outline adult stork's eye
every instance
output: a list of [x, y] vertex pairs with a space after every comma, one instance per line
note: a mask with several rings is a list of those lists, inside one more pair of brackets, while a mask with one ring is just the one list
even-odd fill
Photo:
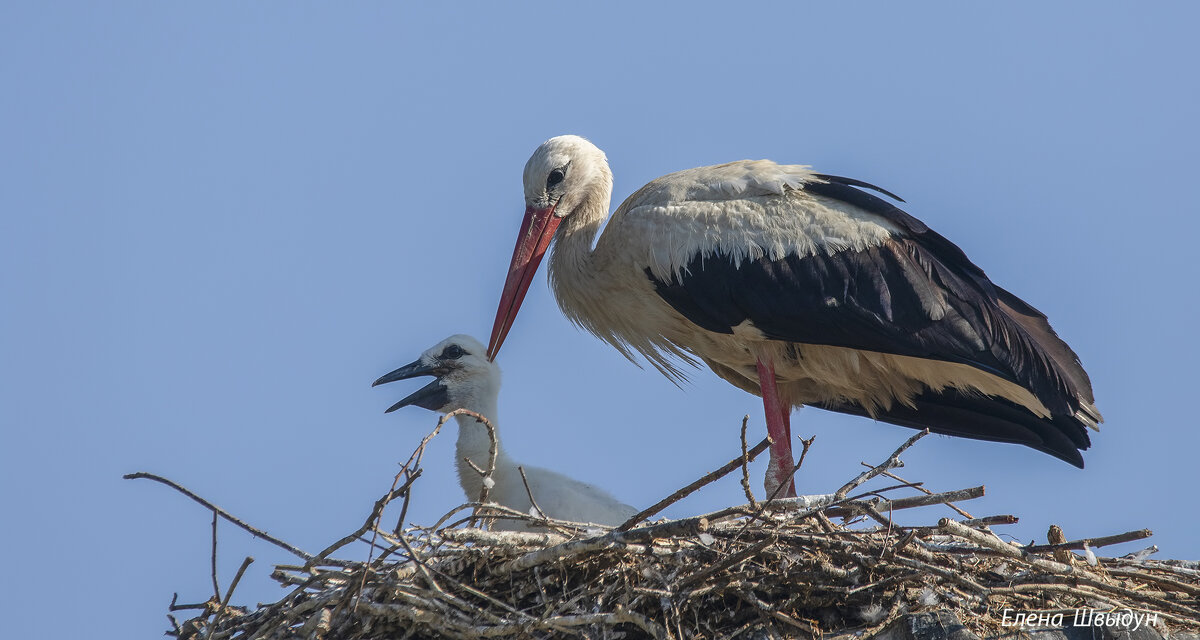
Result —
[[565, 171], [564, 167], [559, 169], [555, 169], [551, 171], [547, 179], [547, 190], [561, 183], [565, 178]]
[[462, 356], [466, 354], [465, 350], [460, 346], [456, 344], [452, 344], [445, 348], [441, 355], [441, 359], [450, 359], [452, 360], [461, 358]]

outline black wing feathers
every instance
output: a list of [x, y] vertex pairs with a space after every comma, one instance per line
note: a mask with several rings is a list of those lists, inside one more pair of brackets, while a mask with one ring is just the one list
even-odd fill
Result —
[[[1004, 399], [967, 394], [949, 388], [938, 392], [927, 391], [913, 399], [914, 407], [897, 404], [885, 411], [877, 411], [874, 418], [897, 425], [920, 429], [928, 428], [935, 433], [981, 440], [1021, 444], [1049, 454], [1081, 468], [1085, 465], [1079, 450], [1090, 448], [1090, 441], [1086, 429], [1077, 421], [1065, 416], [1056, 416], [1049, 419], [1039, 418], [1024, 408]], [[821, 403], [813, 405], [829, 410], [865, 417], [871, 417], [860, 405], [849, 403]]]
[[[663, 282], [647, 272], [661, 298], [694, 323], [713, 332], [732, 333], [732, 328], [747, 320], [771, 339], [844, 347], [967, 364], [1027, 388], [1057, 417], [1044, 421], [1011, 403], [993, 399], [922, 399], [919, 414], [933, 417], [935, 404], [958, 418], [941, 420], [940, 432], [977, 438], [1016, 440], [1076, 463], [1067, 450], [1088, 443], [1079, 422], [1072, 417], [1083, 401], [1093, 402], [1090, 384], [1074, 352], [1054, 332], [1043, 314], [1007, 291], [993, 284], [960, 248], [896, 206], [857, 187], [886, 191], [853, 179], [821, 175], [802, 188], [815, 196], [846, 203], [882, 217], [904, 231], [879, 245], [860, 251], [843, 250], [828, 254], [739, 261], [724, 255], [695, 256], [679, 277]], [[898, 407], [893, 418], [879, 416], [889, 422], [924, 424], [910, 408]], [[1006, 416], [983, 419], [993, 409]], [[1010, 423], [1004, 432], [994, 421]], [[1068, 429], [1072, 435], [1065, 438], [1060, 429]], [[959, 424], [969, 416], [975, 422]]]
[[[910, 264], [902, 243], [888, 243], [865, 251], [801, 257], [793, 255], [777, 260], [742, 261], [738, 266], [729, 256], [717, 255], [695, 259], [685, 268], [683, 280], [654, 281], [658, 294], [688, 319], [707, 330], [725, 333], [748, 319], [769, 338], [801, 343], [818, 344], [964, 363], [1017, 382], [1016, 376], [987, 350], [983, 339], [956, 306], [968, 310], [965, 304], [953, 305], [938, 299], [919, 269]], [[934, 322], [930, 317], [934, 303], [943, 319]]]
[[904, 199], [882, 188], [870, 183], [851, 178], [826, 174], [812, 174], [818, 179], [830, 183], [848, 186], [870, 189], [883, 194], [899, 202], [905, 202]]

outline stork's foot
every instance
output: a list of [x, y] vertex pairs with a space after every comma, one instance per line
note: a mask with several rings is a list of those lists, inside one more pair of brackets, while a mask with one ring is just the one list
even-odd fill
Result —
[[814, 494], [812, 495], [799, 495], [794, 497], [782, 498], [778, 498], [769, 505], [768, 511], [778, 513], [818, 509], [829, 506], [836, 501], [836, 497], [832, 494]]
[[[792, 470], [794, 465], [789, 460], [775, 456], [776, 452], [773, 448], [771, 457], [769, 461], [764, 484], [767, 499], [774, 497], [778, 498], [793, 497], [797, 496]], [[782, 485], [786, 485], [781, 492], [775, 493]], [[787, 452], [790, 459], [790, 447]]]

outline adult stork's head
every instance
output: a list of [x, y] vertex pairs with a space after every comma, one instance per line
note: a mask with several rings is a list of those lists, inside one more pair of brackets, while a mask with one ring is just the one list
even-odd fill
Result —
[[608, 199], [611, 193], [612, 177], [604, 153], [586, 139], [572, 134], [549, 139], [538, 147], [525, 165], [523, 179], [526, 208], [498, 309], [487, 354], [489, 360], [495, 358], [517, 314], [533, 277], [560, 223], [580, 210], [585, 203], [603, 203], [603, 214], [607, 214]]
[[460, 408], [480, 406], [480, 401], [498, 394], [501, 377], [499, 366], [488, 360], [483, 345], [468, 335], [453, 335], [427, 350], [415, 361], [380, 377], [371, 386], [422, 376], [435, 376], [435, 380], [391, 406], [386, 412], [391, 412], [404, 406], [413, 405], [434, 411], [447, 412]]

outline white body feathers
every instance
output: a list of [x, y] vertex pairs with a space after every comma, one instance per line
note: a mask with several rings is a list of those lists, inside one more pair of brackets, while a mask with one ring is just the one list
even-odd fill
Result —
[[[530, 500], [530, 492], [545, 516], [555, 519], [612, 526], [620, 525], [638, 512], [634, 508], [618, 501], [604, 490], [548, 469], [519, 463], [509, 455], [500, 438], [497, 407], [501, 376], [499, 366], [486, 360], [484, 346], [469, 336], [455, 335], [422, 354], [422, 360], [431, 364], [453, 343], [463, 348], [464, 355], [451, 361], [442, 360], [439, 364], [448, 371], [437, 379], [446, 387], [447, 404], [436, 410], [445, 413], [461, 408], [472, 411], [487, 418], [497, 432], [495, 468], [492, 477], [494, 484], [489, 490], [489, 500], [514, 510], [537, 515]], [[481, 494], [482, 477], [470, 464], [482, 469], [487, 469], [491, 442], [486, 426], [469, 415], [459, 415], [455, 417], [459, 430], [455, 454], [458, 477], [466, 499], [476, 501]], [[525, 530], [524, 523], [499, 518], [494, 528], [501, 530]], [[522, 478], [519, 467], [524, 470], [528, 486]]]

